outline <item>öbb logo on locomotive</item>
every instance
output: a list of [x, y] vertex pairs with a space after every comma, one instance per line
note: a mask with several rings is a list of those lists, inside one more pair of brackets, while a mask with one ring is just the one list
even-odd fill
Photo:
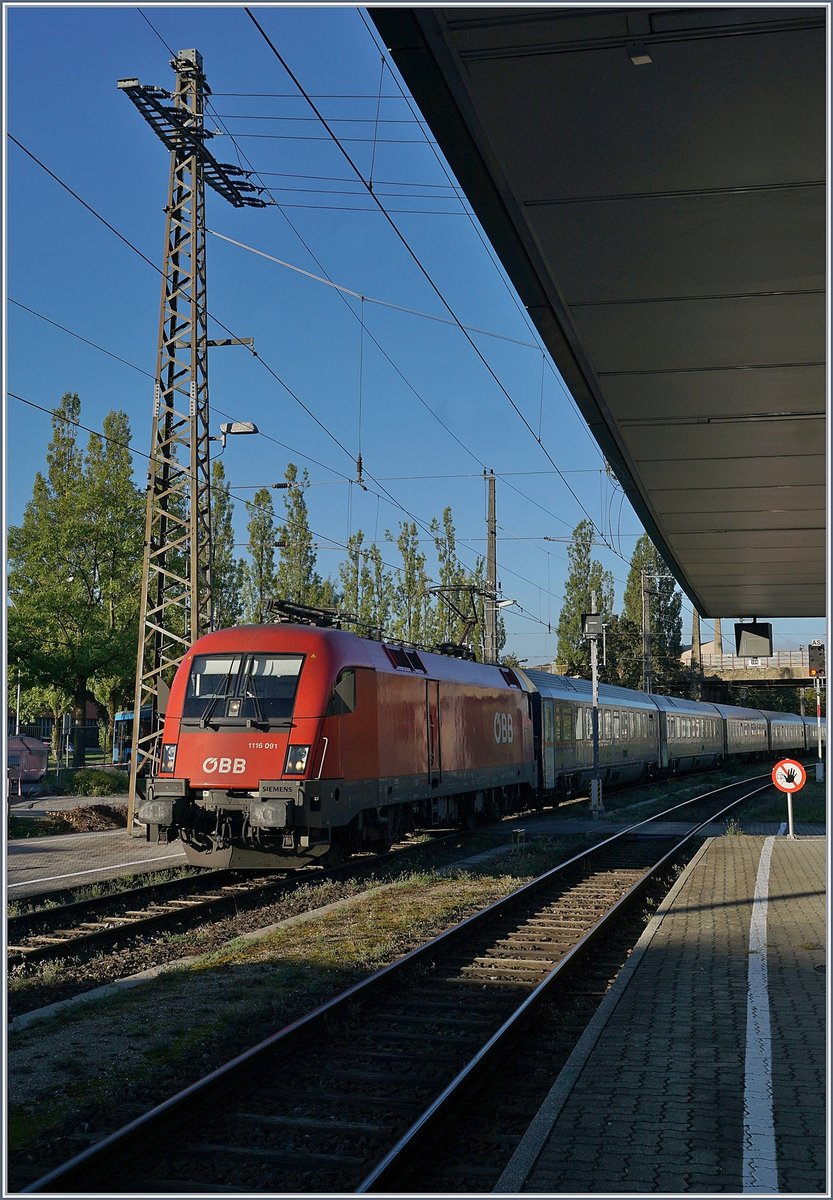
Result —
[[217, 758], [215, 757], [208, 757], [203, 761], [202, 766], [203, 771], [207, 774], [211, 774], [215, 773], [241, 775], [245, 773], [247, 764], [246, 760], [242, 758], [237, 758], [233, 759], [226, 757]]
[[512, 714], [505, 712], [496, 712], [494, 719], [494, 735], [496, 743], [501, 744], [508, 744], [514, 742], [514, 735]]

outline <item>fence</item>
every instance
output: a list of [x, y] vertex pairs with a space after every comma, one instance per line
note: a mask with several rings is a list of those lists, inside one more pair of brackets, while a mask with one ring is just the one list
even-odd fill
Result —
[[[33, 722], [20, 723], [19, 731], [16, 730], [14, 716], [10, 716], [7, 723], [7, 735], [11, 736], [19, 732], [20, 736], [31, 737], [44, 742], [51, 742], [54, 720], [50, 717], [42, 717]], [[83, 742], [86, 749], [97, 749], [99, 745], [99, 723], [94, 720], [86, 720], [81, 727]], [[73, 726], [73, 731], [78, 727]]]
[[725, 670], [744, 671], [748, 669], [782, 669], [787, 668], [809, 677], [809, 656], [806, 650], [797, 651], [780, 651], [768, 657], [740, 657], [730, 654], [702, 654], [703, 671], [707, 673], [710, 669], [718, 671]]

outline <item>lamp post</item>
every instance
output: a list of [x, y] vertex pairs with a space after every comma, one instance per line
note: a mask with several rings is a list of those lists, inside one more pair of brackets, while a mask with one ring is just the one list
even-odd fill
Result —
[[592, 729], [593, 767], [591, 783], [591, 796], [590, 811], [592, 819], [598, 819], [604, 816], [600, 770], [599, 732], [598, 675], [598, 640], [603, 631], [601, 616], [596, 610], [596, 593], [594, 589], [591, 593], [591, 612], [582, 615], [582, 634], [590, 642], [591, 656], [592, 701]]

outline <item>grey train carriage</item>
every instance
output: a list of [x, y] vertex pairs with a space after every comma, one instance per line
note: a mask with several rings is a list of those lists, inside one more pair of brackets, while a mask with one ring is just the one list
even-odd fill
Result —
[[[516, 674], [525, 677], [530, 686], [538, 763], [540, 792], [564, 799], [588, 787], [593, 773], [592, 708], [592, 685], [589, 681], [532, 670], [516, 669]], [[599, 766], [602, 783], [623, 784], [657, 773], [661, 760], [658, 712], [654, 697], [617, 686], [600, 684], [598, 696], [599, 710]]]
[[[602, 784], [620, 785], [646, 777], [710, 768], [730, 760], [754, 759], [815, 750], [817, 743], [816, 723], [813, 718], [646, 693], [601, 683], [598, 689], [599, 721], [599, 767]], [[592, 709], [592, 684], [582, 679], [517, 668], [515, 674], [524, 679], [530, 695], [539, 778], [538, 792], [557, 801], [587, 790], [593, 773]], [[822, 744], [826, 744], [826, 728], [822, 725]]]

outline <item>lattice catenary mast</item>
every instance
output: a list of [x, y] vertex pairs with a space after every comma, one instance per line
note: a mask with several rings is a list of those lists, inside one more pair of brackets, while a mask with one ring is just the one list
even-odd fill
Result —
[[[171, 63], [177, 75], [175, 92], [127, 78], [118, 83], [171, 153], [150, 460], [148, 482], [127, 829], [132, 830], [137, 777], [155, 756], [161, 726], [162, 700], [173, 672], [193, 640], [212, 628], [209, 420], [208, 387], [205, 230], [205, 183], [236, 207], [266, 205], [243, 169], [219, 163], [206, 148], [206, 139], [213, 135], [203, 127], [205, 96], [210, 95], [199, 51], [183, 49]], [[152, 716], [149, 730], [142, 730], [139, 714], [150, 707]]]

